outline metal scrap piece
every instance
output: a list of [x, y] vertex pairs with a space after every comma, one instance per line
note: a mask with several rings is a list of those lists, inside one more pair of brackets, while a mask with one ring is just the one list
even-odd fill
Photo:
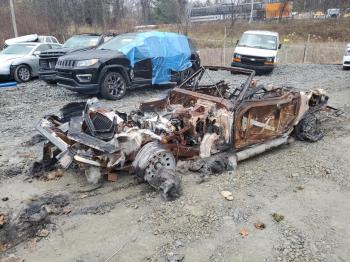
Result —
[[58, 157], [56, 157], [60, 164], [64, 169], [66, 169], [70, 166], [73, 161], [73, 154], [69, 151], [71, 150], [65, 150], [67, 151], [62, 151], [61, 153], [56, 156]]
[[67, 136], [70, 139], [79, 143], [100, 151], [109, 153], [113, 153], [118, 152], [119, 148], [117, 140], [110, 140], [113, 142], [106, 142], [102, 140], [82, 132], [82, 128], [83, 118], [81, 117], [73, 117], [70, 121], [70, 127]]
[[53, 144], [62, 151], [66, 151], [67, 150], [69, 145], [62, 139], [59, 137], [57, 135], [51, 128], [51, 122], [44, 118], [37, 124], [36, 129], [46, 138]]

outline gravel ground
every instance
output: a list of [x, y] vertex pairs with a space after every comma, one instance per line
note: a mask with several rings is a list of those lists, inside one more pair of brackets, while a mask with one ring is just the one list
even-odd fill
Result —
[[[236, 171], [210, 177], [207, 181], [199, 184], [197, 175], [179, 170], [183, 183], [183, 196], [172, 202], [165, 202], [146, 184], [140, 184], [128, 175], [120, 176], [118, 183], [105, 183], [102, 188], [86, 193], [82, 193], [89, 188], [84, 178], [70, 171], [58, 180], [45, 182], [30, 178], [28, 171], [33, 162], [41, 157], [42, 144], [32, 146], [27, 143], [33, 135], [34, 126], [44, 114], [57, 111], [68, 102], [85, 101], [88, 97], [47, 85], [37, 80], [17, 87], [0, 89], [0, 198], [9, 197], [8, 201], [0, 201], [0, 212], [17, 212], [27, 200], [45, 194], [67, 193], [70, 197], [70, 213], [53, 217], [54, 228], [48, 236], [29, 240], [0, 255], [0, 260], [13, 253], [27, 261], [76, 261], [105, 261], [114, 254], [110, 261], [166, 261], [166, 257], [184, 257], [184, 261], [348, 261], [350, 257], [350, 230], [349, 226], [350, 170], [350, 104], [350, 72], [341, 70], [341, 66], [313, 65], [287, 65], [278, 67], [272, 75], [255, 77], [259, 83], [294, 86], [300, 88], [324, 88], [331, 96], [330, 105], [344, 110], [344, 115], [337, 117], [331, 114], [321, 117], [322, 125], [325, 136], [323, 140], [316, 143], [295, 142], [241, 163]], [[136, 108], [141, 101], [156, 98], [168, 91], [161, 88], [146, 88], [131, 91], [123, 100], [116, 102], [106, 101], [110, 106], [126, 111]], [[233, 201], [227, 201], [219, 194], [223, 189], [233, 192]], [[281, 215], [285, 218], [277, 223], [272, 216], [273, 212]], [[267, 227], [261, 230], [254, 227], [254, 223], [261, 221]]]

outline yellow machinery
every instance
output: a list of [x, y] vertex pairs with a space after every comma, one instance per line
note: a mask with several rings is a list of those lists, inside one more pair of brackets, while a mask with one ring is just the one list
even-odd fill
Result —
[[347, 8], [344, 12], [344, 18], [350, 18], [350, 8]]
[[268, 19], [288, 18], [290, 18], [292, 15], [292, 2], [290, 1], [286, 1], [286, 3], [269, 3], [265, 4], [265, 18]]

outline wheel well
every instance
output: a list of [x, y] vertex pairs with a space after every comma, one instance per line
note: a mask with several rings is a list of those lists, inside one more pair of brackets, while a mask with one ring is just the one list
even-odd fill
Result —
[[23, 65], [28, 66], [31, 74], [32, 74], [33, 71], [31, 66], [30, 65], [25, 63], [20, 63], [22, 64], [15, 65], [11, 65], [10, 70], [10, 74], [12, 78], [14, 77], [16, 68], [19, 66]]
[[111, 72], [115, 72], [119, 73], [123, 76], [125, 80], [127, 85], [129, 86], [130, 84], [130, 79], [127, 73], [121, 68], [115, 67], [110, 68], [106, 69], [104, 73], [100, 76], [100, 82], [102, 85], [102, 82], [107, 73]]
[[14, 66], [14, 70], [18, 67], [23, 65], [28, 66], [31, 73], [32, 73], [32, 67], [28, 64], [24, 63], [20, 63], [22, 64], [16, 65]]

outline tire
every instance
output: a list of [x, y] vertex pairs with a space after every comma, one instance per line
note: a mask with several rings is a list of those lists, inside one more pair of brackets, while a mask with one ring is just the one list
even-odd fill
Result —
[[182, 73], [181, 71], [180, 78], [180, 82], [179, 84], [183, 83], [186, 80], [195, 73], [195, 71], [192, 67], [190, 68], [189, 68], [185, 70]]
[[150, 142], [142, 147], [140, 151], [137, 154], [133, 162], [133, 166], [135, 174], [139, 177], [141, 177], [155, 189], [161, 192], [162, 197], [166, 200], [173, 200], [177, 198], [181, 195], [181, 181], [180, 177], [175, 174], [176, 168], [176, 161], [174, 155], [157, 142]]
[[295, 134], [297, 139], [301, 141], [316, 142], [322, 139], [323, 138], [323, 134], [319, 126], [319, 122], [317, 118], [314, 113], [308, 113], [310, 112], [306, 113], [304, 117], [298, 124], [295, 128]]
[[109, 71], [111, 72], [107, 72], [102, 81], [101, 86], [100, 92], [102, 97], [109, 100], [118, 100], [124, 97], [126, 93], [127, 85], [124, 77], [119, 72]]
[[14, 77], [16, 81], [17, 82], [22, 83], [30, 81], [31, 77], [31, 68], [29, 66], [25, 65], [20, 65], [16, 67], [14, 73]]

